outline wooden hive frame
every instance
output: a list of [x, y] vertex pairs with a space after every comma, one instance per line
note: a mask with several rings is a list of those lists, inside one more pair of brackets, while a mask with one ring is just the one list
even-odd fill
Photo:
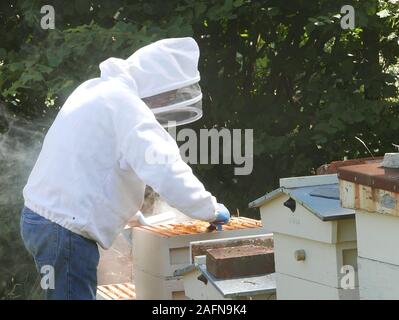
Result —
[[[142, 229], [159, 234], [166, 237], [170, 237], [186, 235], [202, 233], [207, 232], [206, 229], [209, 224], [207, 222], [197, 221], [191, 221], [177, 224], [165, 224], [154, 226], [141, 226], [137, 228]], [[232, 217], [229, 224], [221, 226], [223, 231], [232, 230], [237, 230], [244, 229], [261, 227], [262, 226], [260, 221], [244, 217]]]
[[136, 299], [136, 297], [135, 286], [131, 283], [120, 283], [122, 284], [117, 284], [101, 285], [97, 287], [97, 300], [132, 300]]

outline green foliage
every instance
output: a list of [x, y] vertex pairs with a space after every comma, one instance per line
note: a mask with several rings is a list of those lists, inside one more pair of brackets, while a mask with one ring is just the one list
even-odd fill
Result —
[[[212, 0], [93, 1], [83, 0], [51, 2], [56, 11], [55, 30], [41, 30], [40, 25], [42, 1], [20, 0], [0, 3], [0, 90], [2, 99], [14, 113], [34, 122], [43, 117], [51, 119], [73, 89], [84, 80], [99, 75], [98, 63], [111, 56], [126, 58], [140, 46], [165, 37], [194, 36], [199, 43], [201, 50], [200, 66], [204, 96], [204, 118], [194, 126], [197, 130], [203, 127], [254, 128], [254, 172], [249, 176], [235, 176], [232, 167], [227, 165], [197, 165], [194, 169], [206, 186], [211, 191], [234, 212], [238, 208], [242, 214], [255, 215], [255, 211], [247, 211], [245, 204], [277, 186], [279, 177], [312, 174], [320, 164], [345, 157], [354, 158], [369, 155], [354, 137], [360, 136], [375, 154], [381, 154], [390, 150], [399, 128], [398, 89], [398, 39], [399, 13], [397, 1], [359, 0], [355, 1], [299, 0], [284, 1]], [[4, 232], [1, 226], [0, 253], [11, 257], [8, 236], [18, 241], [15, 236], [17, 213], [15, 208], [2, 208], [1, 213], [4, 219], [11, 219]], [[340, 26], [340, 7], [350, 3], [355, 7], [356, 21], [354, 30], [343, 30]], [[1, 278], [24, 280], [15, 270]], [[21, 260], [21, 268], [27, 260]]]

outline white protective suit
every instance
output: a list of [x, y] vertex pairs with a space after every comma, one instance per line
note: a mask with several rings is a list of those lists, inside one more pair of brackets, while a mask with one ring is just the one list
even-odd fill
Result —
[[[167, 203], [193, 218], [208, 221], [215, 220], [217, 201], [193, 174], [191, 168], [181, 159], [177, 144], [156, 119], [150, 108], [141, 99], [197, 84], [200, 79], [198, 69], [199, 48], [193, 38], [178, 38], [161, 40], [140, 49], [127, 59], [110, 58], [100, 64], [101, 77], [89, 80], [80, 85], [67, 99], [45, 137], [42, 149], [23, 192], [26, 206], [40, 215], [84, 237], [95, 240], [104, 248], [109, 248], [116, 237], [130, 219], [136, 214], [143, 204], [145, 185], [150, 185]], [[149, 150], [151, 159], [168, 159], [168, 161], [148, 161], [146, 155]], [[199, 101], [195, 96], [194, 103]]]

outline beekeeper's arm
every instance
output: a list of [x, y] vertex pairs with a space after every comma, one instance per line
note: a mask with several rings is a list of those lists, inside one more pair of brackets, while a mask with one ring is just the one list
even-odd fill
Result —
[[192, 218], [208, 221], [216, 221], [220, 215], [220, 206], [212, 195], [206, 191], [202, 183], [196, 178], [191, 169], [182, 159], [180, 155], [179, 149], [175, 141], [161, 125], [157, 121], [151, 111], [147, 109], [145, 104], [139, 107], [145, 108], [139, 110], [140, 114], [139, 121], [135, 126], [131, 128], [124, 139], [121, 147], [124, 160], [128, 163], [142, 181], [153, 188], [166, 202], [180, 211]]

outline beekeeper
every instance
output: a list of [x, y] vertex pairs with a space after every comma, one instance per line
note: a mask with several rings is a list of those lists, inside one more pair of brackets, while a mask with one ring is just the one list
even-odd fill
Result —
[[[23, 192], [25, 203], [21, 219], [21, 234], [27, 250], [32, 254], [39, 272], [46, 275], [45, 298], [50, 299], [95, 299], [97, 282], [97, 268], [99, 260], [98, 244], [108, 249], [126, 224], [139, 210], [143, 203], [145, 186], [149, 185], [170, 205], [192, 218], [222, 224], [228, 222], [230, 215], [227, 209], [217, 201], [194, 175], [191, 169], [180, 157], [178, 146], [164, 128], [171, 121], [175, 121], [176, 125], [187, 124], [202, 117], [201, 100], [202, 96], [199, 84], [200, 77], [198, 69], [199, 47], [193, 38], [176, 38], [158, 41], [140, 49], [127, 59], [110, 58], [100, 64], [101, 76], [84, 82], [67, 99], [45, 137], [41, 151]], [[52, 270], [54, 277], [50, 278]]]

